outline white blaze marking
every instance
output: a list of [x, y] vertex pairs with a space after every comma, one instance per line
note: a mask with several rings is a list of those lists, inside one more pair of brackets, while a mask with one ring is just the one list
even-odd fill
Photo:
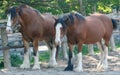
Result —
[[11, 28], [11, 14], [8, 14], [7, 16], [8, 18], [7, 22], [7, 26], [6, 30], [9, 31], [13, 30]]
[[56, 26], [56, 33], [55, 38], [55, 42], [60, 44], [61, 43], [60, 36], [60, 29], [62, 26], [61, 22], [60, 24], [59, 22]]

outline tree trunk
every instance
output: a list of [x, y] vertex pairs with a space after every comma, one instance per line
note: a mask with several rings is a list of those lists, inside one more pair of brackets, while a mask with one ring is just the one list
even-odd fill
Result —
[[83, 5], [82, 0], [78, 0], [78, 1], [80, 5], [80, 13], [83, 14]]
[[94, 55], [94, 53], [93, 44], [88, 44], [88, 47], [89, 55]]

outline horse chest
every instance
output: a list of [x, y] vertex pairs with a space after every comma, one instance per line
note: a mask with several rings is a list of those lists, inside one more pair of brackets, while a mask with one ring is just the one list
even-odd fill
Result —
[[75, 35], [71, 35], [73, 36], [69, 35], [67, 36], [68, 38], [68, 42], [72, 44], [77, 44], [78, 42], [78, 40]]
[[[21, 33], [22, 33], [24, 39], [28, 40], [28, 41], [33, 41], [34, 38], [34, 35], [36, 35], [37, 34], [29, 30], [26, 29], [22, 29]], [[35, 34], [33, 35], [33, 34]]]

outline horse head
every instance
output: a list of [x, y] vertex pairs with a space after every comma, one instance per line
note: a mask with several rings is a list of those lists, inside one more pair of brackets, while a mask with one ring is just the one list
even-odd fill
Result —
[[7, 19], [8, 17], [7, 21], [7, 25], [6, 30], [9, 34], [10, 33], [16, 29], [19, 25], [17, 24], [19, 24], [18, 17], [18, 8], [16, 7], [10, 7], [7, 12]]
[[20, 28], [20, 21], [19, 23], [21, 12], [22, 14], [22, 8], [27, 8], [27, 5], [22, 5], [18, 7], [13, 6], [8, 9], [7, 14], [7, 25], [6, 30], [8, 33], [13, 31], [19, 28]]
[[68, 14], [70, 13], [66, 14], [61, 17], [57, 19], [56, 18], [55, 26], [54, 24], [56, 32], [55, 39], [56, 44], [59, 45], [61, 44], [61, 40], [64, 36], [65, 34], [66, 36], [67, 26], [74, 23], [74, 19], [72, 13]]

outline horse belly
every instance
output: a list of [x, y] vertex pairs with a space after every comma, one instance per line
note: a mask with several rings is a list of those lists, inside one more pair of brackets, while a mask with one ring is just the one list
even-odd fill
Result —
[[98, 32], [97, 34], [97, 31], [94, 35], [90, 35], [86, 37], [86, 39], [84, 43], [87, 44], [93, 44], [99, 41], [103, 38], [103, 33], [101, 32], [102, 33]]

